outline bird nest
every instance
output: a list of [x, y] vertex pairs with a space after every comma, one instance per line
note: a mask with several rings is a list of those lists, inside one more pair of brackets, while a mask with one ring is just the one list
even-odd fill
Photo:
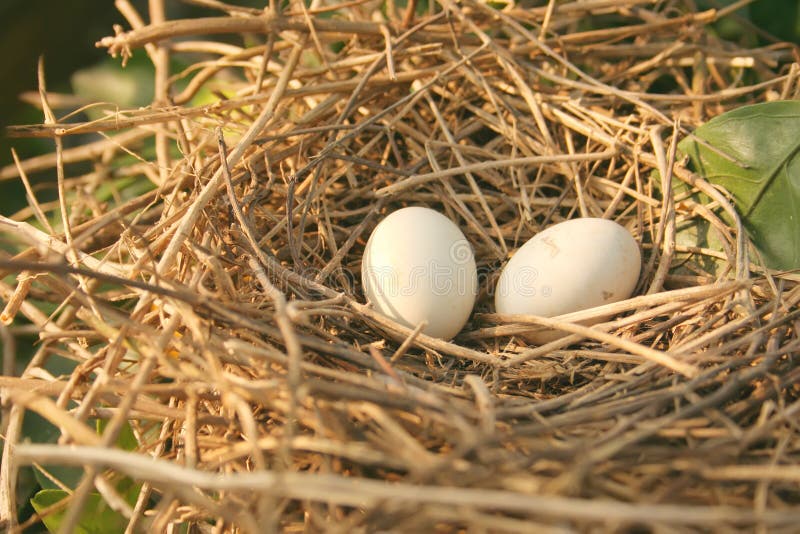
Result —
[[[316, 531], [551, 531], [794, 530], [800, 517], [798, 399], [798, 275], [762, 268], [727, 194], [688, 170], [674, 146], [696, 126], [742, 104], [797, 97], [800, 86], [790, 44], [748, 50], [716, 37], [712, 27], [727, 11], [694, 11], [689, 3], [638, 0], [524, 4], [439, 0], [425, 4], [289, 2], [262, 11], [202, 0], [208, 16], [167, 21], [158, 1], [146, 24], [127, 2], [117, 2], [131, 26], [97, 43], [114, 55], [147, 54], [152, 61], [156, 87], [154, 104], [137, 110], [96, 105], [105, 116], [81, 123], [79, 114], [60, 118], [41, 78], [44, 124], [10, 127], [9, 135], [53, 138], [56, 151], [1, 170], [3, 179], [24, 179], [30, 206], [0, 221], [4, 346], [4, 450], [0, 487], [3, 520], [10, 529], [51, 522], [75, 528], [101, 503], [131, 532], [192, 526], [197, 532]], [[478, 301], [467, 325], [452, 342], [434, 338], [383, 317], [364, 301], [360, 279], [360, 259], [369, 233], [386, 213], [411, 204], [435, 208], [457, 223], [473, 247], [480, 275]], [[604, 217], [623, 224], [641, 245], [644, 266], [632, 298], [562, 318], [494, 314], [491, 295], [499, 270], [515, 249], [548, 225], [578, 217]], [[63, 499], [24, 515], [23, 478], [30, 465], [62, 491]], [[717, 250], [676, 239], [679, 229], [698, 220], [712, 225], [724, 246]], [[19, 377], [8, 371], [16, 337], [32, 331], [38, 335], [31, 358]], [[52, 439], [34, 443], [21, 425], [34, 414], [53, 430]], [[544, 345], [528, 344], [526, 334], [546, 326], [565, 335]], [[58, 477], [62, 466], [78, 466], [72, 484]], [[52, 182], [31, 182], [34, 173], [50, 173]], [[188, 66], [177, 70], [170, 58], [179, 56]], [[203, 90], [213, 101], [197, 103]]]

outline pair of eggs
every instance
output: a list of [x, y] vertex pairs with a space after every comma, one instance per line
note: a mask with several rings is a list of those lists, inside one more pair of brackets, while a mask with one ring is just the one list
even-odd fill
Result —
[[[367, 299], [381, 313], [410, 328], [425, 322], [422, 333], [442, 339], [451, 339], [462, 329], [471, 314], [478, 291], [478, 274], [472, 248], [455, 223], [437, 211], [423, 207], [408, 207], [393, 212], [378, 224], [369, 237], [362, 260], [362, 282]], [[613, 221], [596, 218], [579, 218], [556, 224], [539, 233], [519, 248], [503, 269], [496, 284], [494, 295], [496, 312], [504, 314], [527, 314], [551, 317], [626, 299], [631, 295], [638, 281], [641, 264], [640, 248], [628, 231]]]

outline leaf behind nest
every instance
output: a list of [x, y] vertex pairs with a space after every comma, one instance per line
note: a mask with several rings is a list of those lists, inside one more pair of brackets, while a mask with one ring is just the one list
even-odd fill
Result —
[[800, 101], [778, 101], [745, 106], [721, 115], [696, 129], [694, 135], [683, 140], [678, 148], [690, 158], [692, 167], [712, 184], [722, 186], [731, 193], [749, 236], [763, 257], [767, 266], [774, 269], [788, 270], [800, 268], [800, 141]]

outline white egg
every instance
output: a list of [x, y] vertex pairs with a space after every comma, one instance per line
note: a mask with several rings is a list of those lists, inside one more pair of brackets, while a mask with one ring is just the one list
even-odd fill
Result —
[[422, 207], [408, 207], [393, 212], [377, 225], [368, 240], [362, 260], [362, 281], [366, 297], [378, 311], [410, 328], [414, 328], [424, 320], [429, 324], [422, 331], [427, 335], [450, 340], [462, 329], [472, 310], [477, 292], [477, 270], [471, 246], [455, 223], [437, 211]]
[[635, 240], [625, 228], [613, 221], [596, 218], [579, 218], [556, 224], [539, 233], [519, 248], [503, 269], [496, 285], [495, 300], [496, 311], [505, 314], [527, 314], [553, 317], [623, 300], [630, 297], [637, 283], [641, 266], [640, 250]]

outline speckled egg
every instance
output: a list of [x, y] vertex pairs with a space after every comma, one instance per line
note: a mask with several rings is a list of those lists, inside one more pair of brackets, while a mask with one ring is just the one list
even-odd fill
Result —
[[637, 242], [625, 228], [614, 221], [597, 218], [579, 218], [556, 224], [539, 233], [519, 248], [503, 269], [496, 285], [495, 304], [497, 312], [505, 314], [527, 314], [552, 317], [619, 301], [630, 297], [637, 284], [641, 266], [641, 256]]

